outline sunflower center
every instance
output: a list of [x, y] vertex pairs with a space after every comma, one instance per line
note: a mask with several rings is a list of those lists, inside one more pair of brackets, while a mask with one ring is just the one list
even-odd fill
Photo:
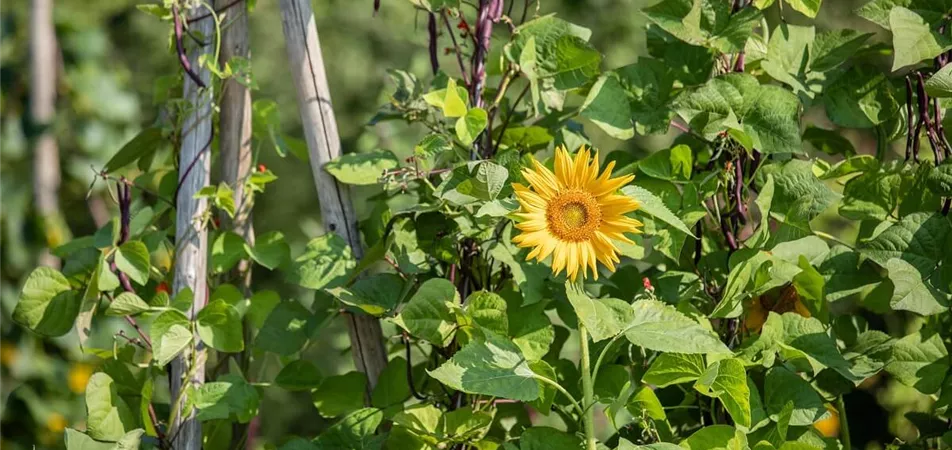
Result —
[[575, 242], [588, 240], [592, 238], [595, 232], [600, 226], [602, 217], [601, 210], [595, 196], [585, 191], [577, 189], [572, 189], [560, 192], [550, 201], [546, 209], [546, 217], [548, 228], [554, 235], [562, 240]]

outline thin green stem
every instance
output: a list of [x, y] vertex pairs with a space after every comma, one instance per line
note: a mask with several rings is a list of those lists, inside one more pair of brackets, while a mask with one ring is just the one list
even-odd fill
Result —
[[586, 438], [586, 450], [597, 450], [594, 425], [594, 389], [589, 357], [588, 332], [580, 319], [578, 328], [579, 330], [580, 355], [580, 370], [582, 379], [583, 397], [583, 421]]
[[594, 380], [597, 380], [597, 376], [604, 359], [611, 348], [620, 338], [625, 336], [623, 331], [610, 340], [605, 346], [600, 353], [597, 359], [591, 374], [591, 378]]
[[557, 390], [563, 394], [571, 403], [573, 407], [580, 415], [584, 414], [584, 411], [580, 405], [574, 397], [564, 388], [557, 382], [546, 377], [538, 374], [534, 374], [534, 378], [537, 380], [554, 387]]
[[843, 450], [851, 450], [851, 444], [849, 426], [843, 396], [839, 395], [836, 402], [836, 406], [838, 414], [840, 426], [840, 436], [843, 447]]

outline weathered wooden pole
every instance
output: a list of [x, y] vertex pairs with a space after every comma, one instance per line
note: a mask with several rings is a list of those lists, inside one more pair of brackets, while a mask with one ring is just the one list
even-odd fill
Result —
[[[31, 5], [30, 26], [30, 62], [31, 78], [30, 101], [30, 121], [36, 132], [33, 143], [33, 185], [35, 207], [47, 246], [57, 245], [49, 239], [53, 227], [63, 227], [63, 222], [60, 214], [58, 190], [61, 180], [58, 148], [51, 125], [55, 114], [57, 63], [56, 59], [57, 45], [53, 21], [53, 0], [33, 0]], [[59, 268], [60, 261], [45, 248], [39, 256], [39, 265]]]
[[[281, 0], [282, 23], [289, 57], [289, 68], [297, 90], [300, 113], [309, 153], [310, 163], [319, 199], [323, 223], [326, 230], [341, 235], [349, 244], [358, 260], [363, 255], [356, 217], [347, 186], [340, 184], [324, 169], [324, 165], [341, 154], [341, 145], [327, 81], [317, 29], [309, 0]], [[369, 380], [368, 388], [372, 389], [387, 363], [385, 347], [379, 321], [371, 315], [346, 313], [353, 356], [357, 369], [366, 374]]]
[[[193, 303], [187, 314], [193, 320], [207, 301], [207, 231], [200, 218], [207, 208], [206, 199], [196, 199], [194, 194], [209, 184], [213, 118], [212, 106], [214, 101], [210, 71], [199, 63], [199, 58], [214, 51], [212, 43], [204, 46], [196, 45], [188, 49], [188, 64], [185, 69], [192, 71], [184, 77], [184, 98], [191, 106], [183, 122], [179, 160], [179, 188], [176, 193], [176, 248], [173, 289], [174, 295], [189, 287], [193, 294]], [[197, 333], [195, 359], [188, 349], [172, 361], [171, 391], [173, 399], [179, 398], [181, 391], [189, 385], [197, 386], [204, 383], [205, 373], [204, 367], [206, 351]], [[192, 410], [177, 415], [177, 423], [171, 424], [172, 430], [169, 436], [176, 436], [171, 445], [177, 450], [200, 450], [202, 446], [202, 427]], [[214, 19], [210, 16], [189, 25], [191, 31], [210, 42], [215, 39]], [[198, 17], [205, 12], [203, 8], [195, 8], [187, 12], [187, 17]], [[177, 35], [181, 36], [182, 23], [176, 18]]]

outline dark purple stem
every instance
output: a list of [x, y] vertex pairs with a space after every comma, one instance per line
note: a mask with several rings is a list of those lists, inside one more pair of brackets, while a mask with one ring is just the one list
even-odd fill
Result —
[[471, 73], [470, 98], [471, 104], [477, 107], [482, 107], [483, 103], [481, 96], [486, 76], [485, 69], [485, 62], [489, 50], [493, 24], [501, 20], [503, 9], [503, 0], [480, 0], [474, 35], [476, 46], [471, 63]]
[[206, 86], [199, 76], [192, 69], [185, 50], [183, 41], [184, 27], [178, 6], [173, 6], [172, 11], [174, 27], [174, 34], [177, 54], [180, 64], [188, 77], [192, 79], [195, 84], [201, 88], [205, 88]]
[[735, 175], [733, 196], [735, 201], [737, 215], [738, 215], [744, 224], [748, 223], [747, 206], [743, 199], [744, 176], [743, 165], [743, 157], [741, 156], [735, 159], [734, 166]]
[[[438, 39], [436, 18], [434, 13], [428, 13], [428, 24], [429, 46], [429, 54], [432, 72], [435, 74], [439, 71], [438, 50]], [[375, 3], [375, 9], [379, 4], [380, 3]]]
[[906, 146], [905, 161], [909, 161], [910, 157], [915, 155], [917, 161], [919, 156], [914, 152], [914, 136], [913, 132], [916, 125], [913, 122], [913, 91], [911, 79], [907, 76], [905, 79], [906, 89], [906, 102], [907, 126], [907, 137]]

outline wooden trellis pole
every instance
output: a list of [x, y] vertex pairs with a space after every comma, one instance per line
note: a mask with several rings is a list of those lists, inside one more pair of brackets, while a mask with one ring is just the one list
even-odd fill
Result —
[[[363, 255], [356, 217], [347, 186], [340, 184], [324, 169], [324, 165], [341, 154], [341, 145], [327, 81], [315, 20], [309, 0], [280, 0], [283, 27], [289, 58], [289, 68], [297, 90], [300, 113], [309, 152], [310, 163], [319, 199], [323, 223], [326, 230], [339, 234], [347, 241], [358, 259]], [[375, 386], [380, 373], [386, 365], [386, 352], [379, 321], [371, 315], [346, 313], [353, 355], [357, 369], [366, 374], [369, 380], [369, 390]]]
[[[184, 77], [184, 98], [191, 107], [188, 111], [183, 123], [179, 161], [179, 188], [176, 193], [176, 248], [173, 289], [174, 295], [189, 287], [194, 294], [192, 306], [187, 313], [190, 320], [194, 320], [207, 299], [207, 231], [201, 220], [201, 216], [207, 209], [207, 200], [194, 198], [197, 192], [209, 184], [211, 151], [213, 94], [210, 71], [198, 62], [200, 57], [213, 51], [213, 45], [197, 45], [190, 48], [187, 54], [191, 73]], [[200, 338], [196, 333], [196, 357], [192, 359], [192, 352], [186, 351], [172, 361], [171, 391], [173, 400], [190, 384], [196, 386], [204, 383], [205, 373], [204, 365], [206, 352]], [[179, 450], [200, 450], [202, 446], [202, 430], [200, 422], [194, 417], [196, 413], [192, 410], [186, 414], [179, 414], [175, 423], [171, 424], [172, 448]], [[213, 17], [208, 17], [189, 24], [190, 30], [198, 35], [214, 39], [215, 30]], [[206, 11], [201, 8], [194, 8], [188, 12], [188, 17], [197, 17]], [[182, 25], [177, 18], [176, 28], [180, 31]]]

